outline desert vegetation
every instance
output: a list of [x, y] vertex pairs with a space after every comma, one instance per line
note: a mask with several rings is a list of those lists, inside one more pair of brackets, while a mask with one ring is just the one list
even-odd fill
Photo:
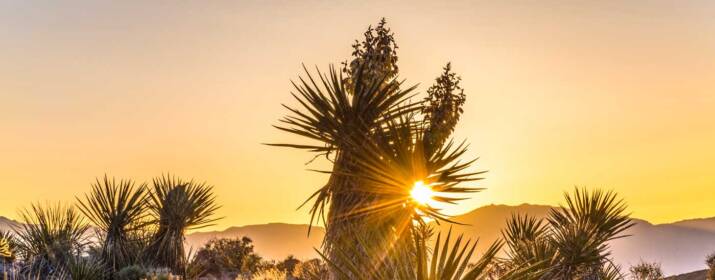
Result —
[[140, 279], [173, 275], [192, 278], [195, 271], [186, 267], [188, 255], [184, 248], [184, 234], [189, 230], [203, 227], [214, 221], [213, 214], [217, 208], [211, 186], [193, 181], [187, 181], [168, 175], [154, 178], [152, 188], [145, 184], [136, 184], [130, 180], [116, 180], [106, 176], [92, 185], [90, 192], [82, 198], [78, 197], [76, 205], [50, 204], [35, 204], [20, 213], [21, 226], [12, 233], [4, 233], [0, 242], [5, 263], [2, 268], [4, 277], [8, 279]]
[[660, 264], [656, 263], [646, 262], [642, 262], [628, 269], [631, 275], [631, 279], [636, 280], [658, 280], [663, 279], [664, 275], [660, 266]]
[[[483, 172], [470, 171], [475, 160], [464, 160], [467, 151], [465, 142], [456, 142], [451, 136], [461, 116], [466, 97], [460, 85], [461, 78], [452, 71], [452, 66], [449, 62], [422, 99], [415, 95], [416, 86], [409, 86], [400, 76], [394, 35], [382, 20], [375, 28], [368, 28], [362, 41], [355, 43], [352, 60], [343, 64], [340, 71], [331, 66], [327, 73], [308, 71], [294, 83], [297, 107], [285, 106], [290, 112], [276, 128], [307, 138], [307, 143], [273, 145], [307, 150], [330, 160], [333, 170], [319, 171], [331, 175], [325, 184], [312, 195], [311, 220], [324, 220], [327, 232], [321, 254], [329, 266], [330, 279], [512, 279], [622, 279], [625, 275], [611, 262], [608, 242], [623, 236], [623, 232], [632, 225], [623, 202], [613, 192], [578, 190], [566, 196], [566, 206], [552, 212], [546, 221], [525, 217], [513, 217], [504, 233], [504, 240], [493, 244], [487, 252], [477, 258], [473, 256], [474, 244], [459, 237], [451, 244], [449, 232], [442, 244], [442, 233], [437, 233], [436, 242], [431, 243], [435, 231], [427, 220], [447, 223], [452, 222], [434, 206], [438, 203], [456, 203], [468, 193], [479, 191], [477, 187], [463, 185], [479, 180]], [[496, 256], [503, 249], [508, 253], [505, 258]]]
[[[275, 128], [306, 138], [304, 143], [277, 143], [269, 145], [306, 150], [333, 163], [330, 170], [314, 170], [328, 175], [327, 181], [308, 199], [311, 225], [321, 223], [327, 228], [323, 247], [315, 248], [321, 259], [299, 260], [291, 256], [279, 261], [266, 260], [256, 253], [251, 238], [211, 240], [202, 247], [189, 250], [184, 246], [186, 232], [211, 226], [218, 218], [214, 215], [219, 207], [210, 185], [169, 175], [158, 176], [147, 184], [105, 177], [96, 180], [87, 194], [77, 197], [75, 204], [35, 204], [20, 213], [22, 225], [12, 233], [0, 233], [0, 258], [5, 279], [253, 279], [316, 279], [491, 280], [534, 279], [575, 280], [618, 279], [660, 279], [664, 276], [656, 264], [642, 263], [625, 271], [613, 263], [608, 242], [623, 237], [632, 224], [624, 202], [614, 192], [579, 188], [565, 194], [565, 204], [552, 210], [544, 220], [518, 214], [508, 220], [501, 239], [491, 244], [485, 252], [476, 252], [477, 241], [435, 229], [438, 223], [454, 223], [439, 208], [439, 204], [455, 204], [482, 189], [473, 185], [486, 173], [473, 170], [476, 159], [467, 156], [467, 142], [453, 139], [467, 98], [451, 63], [446, 64], [423, 96], [400, 76], [395, 38], [384, 19], [374, 28], [370, 27], [354, 45], [351, 60], [322, 72], [305, 68], [305, 74], [293, 83], [296, 106], [284, 105], [288, 113]], [[713, 267], [713, 257], [707, 263]]]

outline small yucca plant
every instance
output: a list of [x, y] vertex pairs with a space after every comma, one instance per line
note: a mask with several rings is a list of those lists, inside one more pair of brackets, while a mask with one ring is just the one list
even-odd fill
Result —
[[100, 250], [100, 256], [103, 262], [111, 268], [112, 272], [116, 272], [120, 268], [137, 263], [140, 253], [137, 243], [142, 241], [137, 239], [138, 232], [146, 228], [147, 190], [145, 183], [137, 186], [130, 180], [120, 180], [110, 179], [105, 175], [101, 182], [98, 178], [93, 185], [90, 194], [86, 195], [84, 200], [77, 198], [80, 211], [98, 228], [101, 243]]
[[84, 257], [78, 256], [70, 259], [65, 269], [66, 274], [70, 276], [71, 280], [100, 280], [105, 279], [109, 276], [109, 272], [107, 268], [102, 261], [89, 257]]
[[157, 228], [145, 252], [146, 260], [157, 266], [170, 268], [175, 273], [184, 273], [186, 266], [186, 253], [184, 247], [185, 234], [187, 230], [203, 228], [210, 225], [217, 219], [212, 217], [218, 208], [215, 202], [215, 198], [212, 192], [212, 186], [192, 181], [184, 181], [178, 178], [167, 175], [153, 179], [153, 186], [149, 201], [149, 210], [155, 221]]
[[60, 204], [54, 205], [41, 205], [33, 204], [29, 210], [25, 210], [20, 213], [22, 223], [16, 231], [17, 235], [17, 252], [20, 257], [31, 265], [33, 271], [49, 272], [56, 271], [63, 271], [75, 256], [80, 255], [86, 247], [88, 243], [86, 236], [89, 227], [80, 215], [74, 208]]
[[508, 246], [507, 259], [504, 263], [507, 267], [522, 267], [526, 265], [536, 265], [546, 270], [543, 279], [567, 280], [580, 279], [622, 279], [623, 275], [611, 260], [608, 242], [626, 236], [624, 232], [633, 225], [627, 213], [625, 203], [617, 197], [615, 193], [598, 190], [592, 191], [577, 188], [573, 194], [565, 194], [566, 206], [552, 209], [546, 220], [539, 220], [526, 216], [514, 216], [507, 222], [507, 228], [502, 232]]

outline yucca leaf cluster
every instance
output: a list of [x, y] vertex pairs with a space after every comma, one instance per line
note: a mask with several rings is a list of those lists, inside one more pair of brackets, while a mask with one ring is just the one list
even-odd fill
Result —
[[579, 280], [594, 279], [623, 279], [622, 272], [613, 263], [608, 243], [615, 239], [626, 237], [625, 231], [633, 226], [624, 202], [613, 192], [596, 189], [592, 191], [577, 187], [573, 193], [565, 195], [566, 205], [552, 209], [546, 219], [539, 219], [525, 215], [516, 215], [507, 221], [507, 227], [502, 233], [507, 246], [507, 258], [501, 263], [510, 268], [530, 266], [542, 267], [546, 279], [575, 279]]

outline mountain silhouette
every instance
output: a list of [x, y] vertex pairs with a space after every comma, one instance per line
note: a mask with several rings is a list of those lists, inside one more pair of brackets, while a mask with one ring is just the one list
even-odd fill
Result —
[[[612, 241], [611, 245], [614, 261], [625, 270], [629, 267], [642, 261], [661, 263], [665, 275], [684, 274], [707, 268], [704, 262], [707, 255], [715, 251], [715, 217], [702, 219], [694, 219], [665, 224], [655, 224], [639, 219], [633, 219], [635, 225], [625, 233], [630, 236]], [[186, 242], [188, 247], [195, 251], [212, 238], [239, 238], [246, 236], [252, 239], [257, 253], [266, 259], [281, 260], [290, 255], [300, 259], [319, 258], [314, 248], [320, 248], [325, 231], [322, 227], [313, 227], [309, 236], [308, 225], [302, 224], [270, 223], [266, 224], [233, 227], [219, 231], [188, 233]], [[499, 238], [508, 218], [515, 214], [527, 214], [539, 218], [547, 217], [552, 206], [523, 204], [518, 206], [496, 205], [484, 206], [462, 215], [455, 216], [452, 220], [465, 225], [442, 223], [436, 226], [444, 233], [451, 229], [453, 234], [464, 234], [466, 238], [479, 241], [477, 248], [480, 253]], [[0, 230], [10, 230], [17, 222], [0, 216]]]

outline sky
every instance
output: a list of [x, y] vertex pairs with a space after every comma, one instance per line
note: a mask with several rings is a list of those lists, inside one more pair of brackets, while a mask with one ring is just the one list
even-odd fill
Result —
[[88, 190], [95, 177], [106, 175], [143, 181], [168, 173], [213, 184], [222, 219], [214, 228], [271, 222], [308, 223], [308, 211], [295, 209], [328, 178], [306, 170], [329, 166], [319, 161], [305, 166], [312, 156], [308, 152], [264, 146], [260, 143], [303, 141], [270, 127], [287, 112], [280, 103], [293, 104], [290, 81], [301, 75], [301, 63], [325, 69], [350, 57], [352, 43], [370, 26], [386, 16], [399, 44], [400, 76], [424, 92], [448, 61], [462, 77], [468, 103], [454, 138], [470, 142], [468, 158], [480, 157], [472, 170], [487, 170], [486, 179], [476, 185], [487, 189], [461, 204], [444, 210], [455, 215], [486, 204], [560, 204], [564, 192], [577, 186], [615, 190], [628, 204], [633, 216], [659, 223], [715, 215], [715, 30], [715, 1], [453, 1], [300, 1], [0, 1], [0, 215], [13, 218], [32, 203], [72, 202]]

